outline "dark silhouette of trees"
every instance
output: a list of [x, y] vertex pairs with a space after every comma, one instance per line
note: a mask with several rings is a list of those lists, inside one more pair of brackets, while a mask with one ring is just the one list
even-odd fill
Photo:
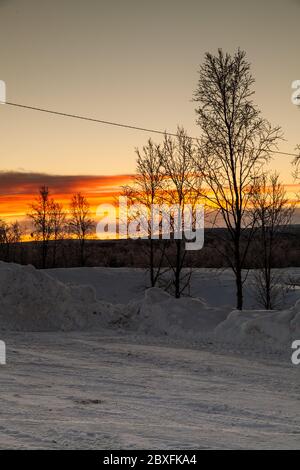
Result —
[[65, 239], [66, 229], [66, 215], [61, 204], [52, 200], [50, 204], [51, 217], [52, 231], [51, 237], [52, 243], [52, 267], [55, 267], [57, 262], [57, 253], [58, 241]]
[[[157, 245], [161, 250], [158, 262], [155, 262], [155, 238], [154, 228], [152, 222], [152, 209], [154, 204], [160, 204], [163, 198], [164, 176], [159, 146], [149, 139], [146, 145], [140, 150], [136, 149], [137, 158], [136, 163], [136, 172], [132, 179], [131, 185], [122, 186], [122, 195], [127, 197], [127, 201], [130, 207], [138, 206], [139, 210], [143, 212], [145, 223], [141, 229], [146, 231], [149, 241], [149, 263], [150, 283], [151, 287], [156, 286], [162, 272], [161, 270], [164, 257], [165, 245]], [[131, 214], [131, 217], [135, 218], [135, 214]]]
[[49, 194], [49, 190], [47, 186], [42, 186], [39, 190], [39, 194], [34, 203], [30, 205], [31, 210], [28, 216], [32, 221], [34, 229], [32, 235], [37, 241], [41, 242], [41, 266], [43, 270], [47, 267], [47, 263], [49, 243], [53, 231], [53, 227], [52, 208], [53, 202]]
[[16, 244], [18, 244], [21, 240], [22, 233], [20, 225], [17, 221], [9, 224], [2, 220], [0, 220], [0, 253], [1, 259], [8, 262], [15, 259], [15, 250]]
[[87, 200], [81, 193], [73, 194], [70, 205], [70, 217], [68, 222], [70, 233], [74, 235], [78, 239], [79, 245], [79, 257], [81, 266], [84, 266], [86, 261], [85, 248], [85, 243], [88, 236], [91, 232], [94, 226], [93, 220], [91, 218], [90, 206]]
[[[170, 217], [171, 226], [171, 230], [176, 248], [175, 262], [173, 263], [170, 257], [167, 258], [174, 275], [173, 281], [175, 297], [179, 298], [187, 287], [189, 287], [192, 272], [191, 269], [184, 273], [183, 272], [186, 254], [184, 237], [183, 235], [187, 204], [193, 209], [199, 201], [201, 183], [201, 179], [195, 171], [194, 163], [197, 150], [192, 138], [189, 137], [184, 129], [178, 128], [177, 137], [165, 136], [160, 152], [165, 185], [163, 195], [163, 200], [168, 209], [174, 207], [176, 212]], [[168, 218], [170, 211], [166, 210]]]
[[[259, 110], [252, 102], [254, 80], [250, 71], [250, 66], [245, 57], [245, 52], [238, 50], [234, 55], [226, 54], [220, 49], [216, 55], [206, 53], [204, 62], [200, 68], [198, 85], [193, 99], [199, 104], [196, 110], [197, 116], [197, 122], [201, 129], [201, 136], [199, 140], [199, 151], [195, 163], [198, 172], [202, 174], [205, 186], [209, 189], [203, 194], [208, 204], [214, 207], [221, 216], [230, 236], [228, 243], [227, 257], [234, 272], [236, 281], [236, 301], [237, 309], [243, 309], [243, 287], [244, 279], [242, 273], [253, 230], [248, 215], [250, 195], [249, 188], [253, 183], [254, 178], [261, 172], [263, 166], [270, 158], [270, 152], [276, 145], [281, 135], [280, 128], [271, 126], [268, 121], [262, 118]], [[241, 243], [244, 237], [248, 238], [248, 243]]]
[[[137, 150], [137, 170], [131, 185], [123, 187], [123, 193], [132, 205], [136, 205], [136, 210], [131, 213], [131, 218], [145, 222], [142, 229], [146, 231], [150, 247], [149, 261], [151, 286], [155, 286], [158, 281], [174, 294], [176, 298], [180, 297], [190, 284], [191, 270], [184, 272], [186, 253], [184, 235], [184, 223], [187, 216], [187, 209], [191, 209], [191, 219], [194, 215], [193, 209], [199, 200], [201, 178], [194, 172], [194, 161], [197, 148], [191, 139], [183, 129], [179, 128], [176, 137], [165, 136], [162, 145], [154, 144], [150, 139], [141, 152]], [[154, 259], [155, 245], [160, 252], [158, 263]], [[167, 270], [171, 272], [172, 276], [165, 276]], [[171, 244], [175, 244], [175, 250], [170, 249]], [[160, 238], [160, 242], [156, 246], [155, 241]]]
[[31, 210], [28, 215], [32, 221], [33, 227], [32, 237], [41, 243], [41, 266], [43, 269], [49, 266], [49, 258], [52, 258], [52, 267], [56, 267], [57, 247], [58, 241], [64, 238], [66, 230], [66, 216], [63, 210], [63, 206], [50, 197], [50, 192], [48, 187], [42, 186], [39, 191], [39, 194], [34, 203], [30, 205]]
[[274, 173], [269, 176], [265, 175], [258, 177], [253, 186], [252, 197], [254, 223], [257, 227], [254, 241], [255, 265], [256, 269], [255, 276], [255, 288], [259, 303], [266, 309], [272, 309], [276, 307], [282, 293], [281, 283], [282, 283], [281, 274], [274, 270], [275, 259], [277, 251], [280, 247], [280, 236], [291, 222], [294, 211], [295, 205], [289, 202], [286, 193], [277, 173]]

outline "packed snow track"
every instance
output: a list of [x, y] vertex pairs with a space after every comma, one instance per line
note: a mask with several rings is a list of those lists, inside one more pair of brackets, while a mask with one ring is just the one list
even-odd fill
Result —
[[0, 443], [1, 449], [69, 449], [192, 449], [241, 449], [252, 448], [263, 449], [300, 449], [300, 391], [299, 368], [293, 367], [288, 358], [278, 358], [274, 355], [249, 357], [243, 352], [219, 350], [217, 354], [209, 344], [192, 348], [174, 342], [164, 343], [154, 339], [136, 335], [110, 333], [59, 333], [2, 333], [7, 346], [7, 365], [0, 367], [1, 385]]

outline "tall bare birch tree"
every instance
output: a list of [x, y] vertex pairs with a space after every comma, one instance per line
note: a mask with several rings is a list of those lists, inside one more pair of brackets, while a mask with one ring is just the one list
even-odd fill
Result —
[[[201, 136], [199, 140], [199, 151], [196, 162], [197, 169], [202, 174], [207, 190], [205, 197], [208, 203], [218, 210], [229, 233], [229, 255], [228, 259], [235, 275], [236, 285], [236, 304], [238, 310], [243, 308], [243, 286], [244, 280], [242, 272], [252, 232], [252, 228], [247, 216], [249, 205], [250, 193], [249, 188], [253, 182], [253, 178], [261, 171], [262, 167], [270, 158], [270, 151], [274, 149], [281, 135], [280, 128], [271, 126], [269, 122], [261, 116], [261, 112], [252, 101], [254, 80], [250, 71], [250, 65], [245, 57], [245, 52], [239, 50], [232, 55], [219, 50], [216, 56], [206, 52], [204, 61], [200, 68], [198, 85], [193, 99], [198, 103], [196, 111], [197, 115], [197, 122], [201, 129]], [[247, 242], [243, 243], [243, 237], [247, 237]]]

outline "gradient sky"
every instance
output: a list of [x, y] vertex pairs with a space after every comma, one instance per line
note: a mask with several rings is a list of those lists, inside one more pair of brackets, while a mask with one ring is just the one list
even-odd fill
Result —
[[[291, 103], [291, 82], [300, 78], [299, 32], [300, 0], [208, 0], [159, 0], [112, 0], [108, 1], [94, 0], [0, 0], [0, 79], [5, 80], [7, 87], [7, 100], [72, 113], [170, 131], [175, 131], [177, 124], [183, 125], [192, 136], [200, 135], [195, 122], [194, 104], [191, 100], [197, 81], [197, 71], [206, 51], [215, 52], [219, 46], [232, 53], [238, 46], [246, 51], [256, 80], [256, 101], [270, 122], [283, 126], [286, 140], [280, 146], [281, 150], [291, 152], [299, 141], [300, 110]], [[150, 135], [128, 130], [48, 115], [0, 105], [1, 142], [0, 155], [2, 172], [49, 173], [53, 175], [116, 175], [133, 173], [135, 166], [134, 147], [143, 145]], [[290, 157], [277, 156], [272, 165], [281, 172], [285, 183], [292, 183]], [[7, 194], [18, 194], [12, 182]]]

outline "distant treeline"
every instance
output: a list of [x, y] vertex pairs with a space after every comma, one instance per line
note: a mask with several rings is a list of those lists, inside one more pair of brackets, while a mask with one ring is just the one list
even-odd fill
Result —
[[[85, 266], [122, 267], [149, 268], [149, 261], [148, 240], [92, 240], [88, 239], [85, 245]], [[223, 256], [223, 251], [226, 247], [226, 239], [229, 235], [226, 229], [216, 228], [205, 230], [205, 241], [203, 250], [186, 252], [185, 267], [204, 268], [221, 268], [230, 267], [227, 258]], [[300, 225], [284, 228], [278, 238], [277, 247], [272, 263], [274, 268], [295, 267], [300, 266]], [[47, 268], [64, 268], [81, 266], [81, 260], [79, 255], [79, 240], [65, 239], [55, 242], [49, 241], [47, 261]], [[0, 244], [0, 257], [2, 261], [24, 264], [31, 264], [41, 269], [41, 241], [11, 243], [10, 245]], [[161, 261], [161, 253], [163, 244], [168, 258], [176, 257], [175, 246], [170, 240], [154, 240], [154, 263], [156, 267]], [[255, 251], [255, 244], [250, 247], [245, 264], [245, 268], [257, 268], [257, 257]]]

